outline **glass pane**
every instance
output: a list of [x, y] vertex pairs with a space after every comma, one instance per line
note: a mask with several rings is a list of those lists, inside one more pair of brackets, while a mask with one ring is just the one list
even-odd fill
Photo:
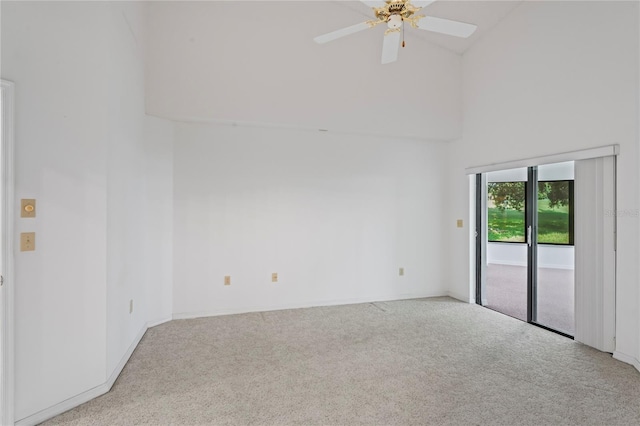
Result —
[[538, 241], [537, 256], [538, 260], [537, 279], [537, 309], [536, 322], [569, 335], [574, 335], [574, 257], [573, 234], [573, 162], [538, 166]]
[[487, 260], [486, 274], [483, 305], [492, 309], [513, 317], [527, 321], [527, 249], [525, 227], [525, 204], [527, 168], [488, 173], [487, 179]]
[[483, 305], [489, 308], [527, 322], [527, 266], [526, 268], [527, 257], [526, 248], [521, 251], [519, 246], [511, 245], [507, 248], [511, 253], [507, 254], [510, 259], [514, 260], [519, 264], [488, 263], [486, 270], [486, 284], [485, 288], [486, 298], [483, 302]]
[[569, 193], [574, 181], [570, 180], [548, 181], [539, 181], [538, 188], [538, 243], [547, 244], [572, 244], [570, 228], [570, 201]]
[[525, 182], [488, 182], [487, 187], [488, 196], [487, 205], [488, 235], [489, 242], [525, 242]]

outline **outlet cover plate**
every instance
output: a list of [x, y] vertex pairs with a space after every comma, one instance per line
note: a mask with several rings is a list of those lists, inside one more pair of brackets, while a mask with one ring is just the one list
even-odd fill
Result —
[[36, 216], [36, 200], [34, 199], [21, 199], [21, 218], [35, 218]]
[[35, 232], [29, 232], [25, 233], [21, 233], [20, 236], [20, 251], [35, 251]]

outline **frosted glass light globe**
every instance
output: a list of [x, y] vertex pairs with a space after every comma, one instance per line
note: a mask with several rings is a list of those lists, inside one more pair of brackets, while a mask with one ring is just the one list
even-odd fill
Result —
[[397, 29], [401, 27], [403, 21], [401, 16], [396, 14], [389, 16], [388, 24], [388, 28], [391, 29]]

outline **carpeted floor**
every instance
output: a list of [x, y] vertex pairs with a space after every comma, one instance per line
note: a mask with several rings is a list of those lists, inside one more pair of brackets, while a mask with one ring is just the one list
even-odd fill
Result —
[[53, 419], [46, 424], [87, 425], [349, 425], [357, 424], [372, 425], [470, 425], [640, 425], [640, 373], [630, 366], [566, 338], [493, 311], [447, 298], [435, 298], [303, 309], [173, 321], [149, 330], [109, 393]]
[[[575, 330], [574, 321], [574, 270], [543, 268], [538, 268], [537, 287], [537, 323], [541, 324], [573, 336]], [[522, 320], [527, 321], [527, 268], [523, 266], [517, 266], [494, 264], [488, 264], [486, 271], [486, 294], [487, 307]]]

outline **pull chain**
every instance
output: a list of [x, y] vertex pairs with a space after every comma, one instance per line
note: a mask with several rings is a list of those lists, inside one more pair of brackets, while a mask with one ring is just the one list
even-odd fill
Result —
[[402, 22], [402, 45], [403, 49], [405, 47], [404, 32], [404, 19]]

